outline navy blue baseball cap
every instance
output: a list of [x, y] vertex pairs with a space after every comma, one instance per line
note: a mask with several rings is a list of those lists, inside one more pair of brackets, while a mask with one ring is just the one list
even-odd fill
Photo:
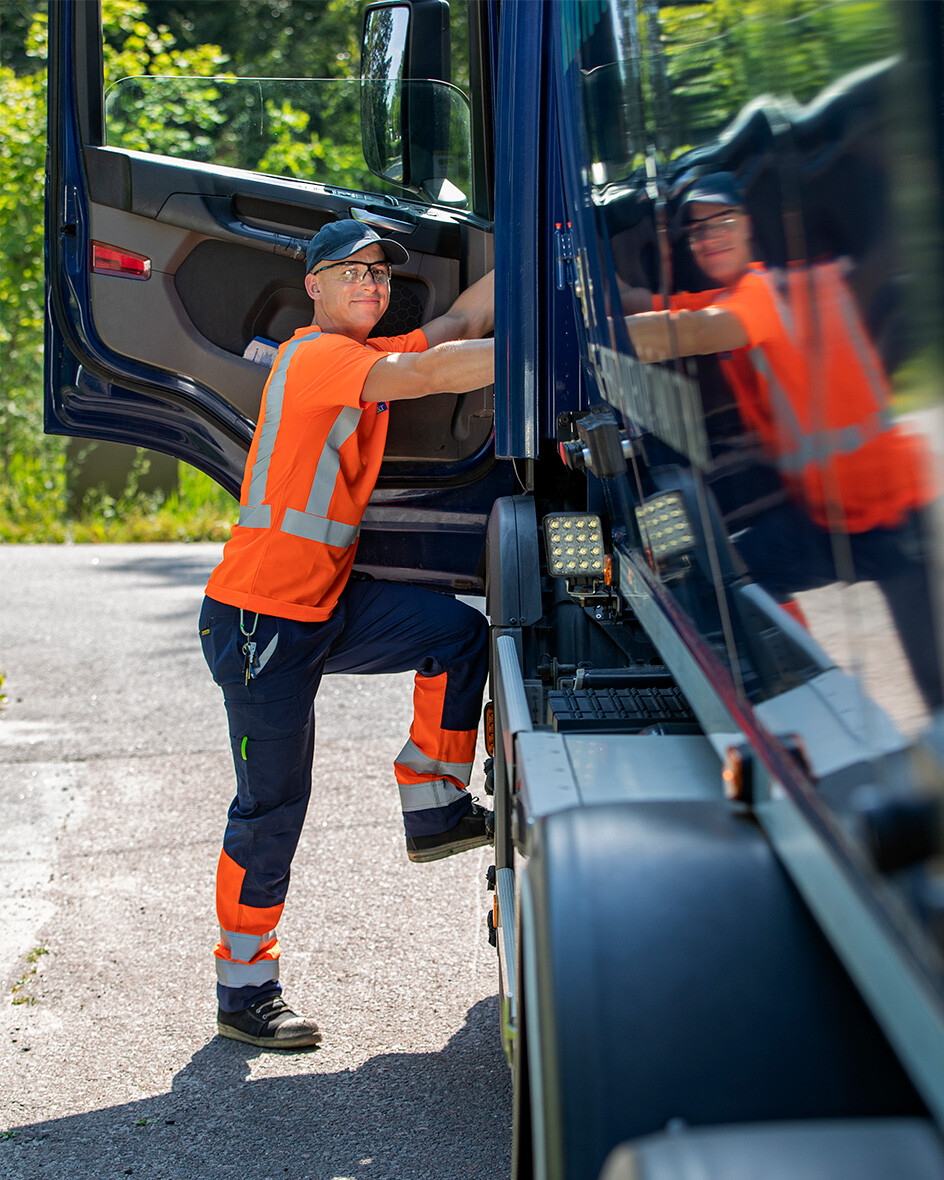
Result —
[[743, 207], [743, 198], [740, 186], [732, 172], [718, 172], [706, 175], [696, 180], [683, 198], [680, 208], [681, 219], [684, 224], [690, 219], [692, 205], [700, 204], [711, 204], [734, 207]]
[[410, 255], [400, 244], [390, 239], [383, 238], [372, 228], [352, 219], [346, 219], [329, 223], [316, 233], [307, 246], [306, 255], [306, 273], [311, 271], [321, 263], [342, 260], [359, 250], [375, 243], [380, 244], [387, 260], [392, 263], [402, 264], [408, 261]]

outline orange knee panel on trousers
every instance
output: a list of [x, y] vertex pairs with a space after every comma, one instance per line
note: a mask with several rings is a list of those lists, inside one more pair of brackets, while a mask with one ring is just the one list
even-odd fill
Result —
[[431, 759], [448, 763], [469, 763], [473, 761], [478, 730], [449, 730], [442, 727], [445, 694], [447, 689], [447, 673], [433, 677], [416, 676], [414, 683], [413, 706], [414, 716], [410, 731], [410, 736], [414, 744]]
[[237, 864], [224, 850], [220, 855], [217, 873], [216, 897], [218, 921], [223, 930], [262, 936], [275, 929], [283, 911], [283, 905], [262, 908], [240, 904], [240, 897], [246, 870]]

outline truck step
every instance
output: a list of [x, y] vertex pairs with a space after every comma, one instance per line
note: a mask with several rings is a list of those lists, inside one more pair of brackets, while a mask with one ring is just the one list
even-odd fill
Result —
[[571, 732], [585, 730], [608, 733], [633, 733], [658, 725], [663, 732], [682, 733], [700, 732], [697, 721], [686, 699], [678, 687], [649, 685], [629, 688], [588, 688], [549, 691], [548, 696], [548, 722], [556, 732]]

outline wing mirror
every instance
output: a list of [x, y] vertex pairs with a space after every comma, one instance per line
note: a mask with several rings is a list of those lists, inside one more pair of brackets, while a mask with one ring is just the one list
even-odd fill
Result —
[[364, 157], [371, 172], [388, 182], [419, 193], [435, 203], [466, 207], [471, 181], [470, 109], [465, 95], [450, 83], [450, 43], [449, 10], [447, 0], [414, 0], [410, 2], [374, 3], [365, 10], [361, 59], [361, 120]]

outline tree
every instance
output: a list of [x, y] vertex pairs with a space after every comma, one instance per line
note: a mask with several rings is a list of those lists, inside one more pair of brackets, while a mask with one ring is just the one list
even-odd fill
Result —
[[[32, 19], [22, 53], [6, 55], [0, 69], [0, 371], [3, 383], [0, 398], [0, 515], [10, 521], [29, 515], [46, 523], [64, 516], [66, 504], [64, 459], [65, 439], [43, 434], [43, 337], [44, 311], [43, 206], [45, 176], [47, 11], [24, 1], [15, 8], [19, 19], [32, 12]], [[140, 0], [103, 0], [105, 79], [157, 71], [195, 76], [220, 72], [226, 60], [217, 46], [206, 45], [180, 50], [166, 28], [152, 29], [145, 21], [146, 5]], [[206, 126], [203, 113], [192, 111], [191, 127]]]
[[40, 64], [46, 56], [46, 22], [44, 13], [35, 15], [24, 48], [34, 70], [18, 74], [9, 65], [0, 66], [0, 304], [0, 371], [3, 375], [3, 390], [0, 399], [0, 482], [7, 487], [19, 484], [30, 499], [39, 499], [43, 493], [61, 497], [64, 490], [61, 440], [46, 439], [42, 434], [44, 268], [42, 219], [45, 151], [45, 76]]

